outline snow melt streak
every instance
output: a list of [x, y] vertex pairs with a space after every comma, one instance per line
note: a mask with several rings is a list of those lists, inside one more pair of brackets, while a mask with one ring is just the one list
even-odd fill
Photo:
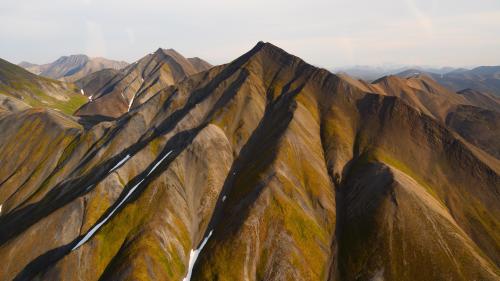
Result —
[[[93, 235], [103, 224], [107, 222], [116, 211], [130, 196], [145, 179], [146, 178], [142, 179], [135, 185], [130, 190], [122, 200], [117, 205], [106, 217], [104, 217], [106, 218], [96, 225], [89, 231], [87, 233], [71, 250], [73, 251], [82, 245], [90, 239]], [[151, 173], [166, 157], [172, 153], [172, 151], [169, 151], [161, 160], [156, 163], [147, 175], [151, 174]], [[117, 167], [121, 163], [125, 162], [130, 156], [128, 155], [121, 161], [112, 170]]]
[[213, 232], [213, 230], [211, 230], [208, 235], [209, 236], [205, 237], [202, 243], [199, 248], [195, 250], [191, 250], [190, 254], [190, 258], [189, 263], [188, 272], [186, 276], [183, 280], [184, 281], [190, 281], [191, 279], [192, 271], [195, 263], [199, 255], [199, 254], [205, 245], [207, 243]]
[[119, 167], [130, 158], [130, 155], [126, 155], [122, 160], [113, 167], [110, 171], [110, 173], [112, 172]]
[[72, 250], [74, 250], [82, 245], [90, 239], [93, 235], [105, 222], [109, 220], [109, 219], [115, 212], [129, 197], [135, 190], [144, 180], [145, 179], [142, 179], [135, 185], [119, 203], [108, 215], [105, 219], [93, 227], [83, 238], [77, 245], [72, 248]]
[[130, 111], [132, 105], [135, 98], [135, 94], [131, 99], [128, 106], [128, 111]]

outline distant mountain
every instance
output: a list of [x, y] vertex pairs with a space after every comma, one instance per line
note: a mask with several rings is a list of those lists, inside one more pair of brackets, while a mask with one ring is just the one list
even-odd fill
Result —
[[397, 74], [403, 72], [410, 70], [420, 72], [429, 72], [438, 74], [442, 74], [457, 70], [456, 68], [448, 67], [436, 68], [432, 67], [410, 66], [393, 66], [389, 65], [387, 66], [359, 66], [341, 67], [332, 69], [332, 71], [341, 74], [346, 74], [352, 77], [364, 80], [370, 82], [384, 76]]
[[[500, 277], [500, 161], [461, 136], [444, 121], [451, 114], [449, 125], [483, 144], [493, 136], [482, 134], [485, 129], [497, 130], [498, 124], [477, 102], [483, 97], [469, 99], [442, 86], [427, 76], [406, 78], [387, 76], [371, 83], [317, 68], [269, 43], [260, 42], [249, 51], [227, 64], [184, 77], [195, 68], [172, 51], [159, 50], [128, 67], [98, 93], [94, 103], [111, 95], [108, 105], [93, 108], [93, 113], [125, 113], [114, 119], [86, 129], [69, 117], [49, 110], [27, 110], [0, 117], [0, 269], [1, 280], [297, 280], [301, 281], [376, 280], [475, 280], [498, 281]], [[482, 119], [478, 132], [468, 122]]]
[[4, 60], [0, 59], [0, 94], [11, 98], [1, 98], [5, 105], [9, 104], [9, 108], [13, 110], [16, 108], [25, 108], [20, 103], [12, 100], [12, 98], [19, 100], [22, 104], [37, 107], [43, 107], [57, 109], [67, 114], [71, 114], [88, 100], [75, 85], [43, 77], [38, 76], [16, 65], [10, 63]]
[[142, 103], [161, 90], [192, 75], [210, 69], [211, 65], [199, 58], [186, 58], [172, 49], [159, 49], [153, 53], [149, 54], [120, 71], [116, 73], [112, 71], [102, 71], [83, 78], [77, 81], [76, 84], [81, 86], [85, 94], [92, 97], [91, 101], [78, 110], [76, 114], [80, 116], [99, 115], [99, 116], [118, 117], [129, 110], [134, 106]]
[[[395, 96], [424, 114], [431, 116], [443, 124], [450, 125], [453, 119], [453, 128], [465, 139], [497, 158], [500, 159], [500, 144], [496, 137], [500, 135], [500, 127], [496, 126], [491, 126], [496, 120], [500, 111], [500, 98], [488, 94], [470, 90], [463, 91], [458, 93], [452, 91], [438, 83], [429, 76], [425, 74], [419, 74], [413, 70], [409, 70], [407, 78], [393, 75], [385, 76], [370, 83], [345, 76], [342, 77], [351, 84], [360, 88], [367, 92], [376, 93], [382, 95]], [[464, 126], [470, 126], [470, 121], [465, 119], [474, 116], [477, 130], [463, 129], [458, 129], [462, 125], [460, 122], [468, 123]], [[477, 118], [479, 114], [489, 117], [487, 118]], [[470, 111], [470, 114], [465, 112]], [[458, 119], [458, 116], [463, 116]]]
[[471, 89], [482, 92], [500, 96], [500, 66], [482, 66], [470, 70], [464, 69], [459, 69], [443, 74], [438, 74], [433, 72], [416, 69], [412, 69], [406, 70], [397, 74], [398, 76], [405, 77], [421, 74], [425, 74], [431, 77], [439, 83], [455, 91], [460, 91], [466, 89]]
[[103, 58], [91, 58], [85, 55], [73, 55], [69, 56], [64, 56], [51, 63], [40, 65], [33, 64], [28, 62], [22, 62], [18, 65], [35, 74], [50, 78], [71, 82], [73, 82], [85, 76], [100, 70], [109, 68], [112, 69], [121, 69], [127, 66], [128, 63], [121, 61], [116, 61]]

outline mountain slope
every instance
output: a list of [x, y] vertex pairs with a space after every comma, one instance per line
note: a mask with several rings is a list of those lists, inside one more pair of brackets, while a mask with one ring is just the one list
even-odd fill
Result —
[[0, 95], [3, 95], [20, 100], [24, 103], [34, 107], [40, 107], [53, 108], [61, 111], [67, 114], [71, 114], [88, 100], [86, 97], [81, 95], [80, 91], [72, 84], [65, 83], [42, 77], [33, 74], [19, 67], [4, 60], [0, 59]]
[[314, 67], [270, 44], [260, 42], [250, 51], [229, 64], [212, 68], [161, 90], [114, 121], [100, 123], [89, 130], [80, 131], [50, 175], [34, 179], [25, 187], [20, 179], [3, 184], [15, 168], [4, 169], [0, 189], [22, 190], [17, 197], [0, 194], [0, 203], [6, 206], [0, 216], [0, 249], [1, 275], [16, 280], [181, 280], [187, 276], [192, 280], [343, 280], [376, 278], [387, 280], [497, 280], [499, 276], [499, 206], [500, 166], [498, 161], [482, 160], [460, 139], [434, 118], [418, 111], [398, 97], [370, 93], [343, 78]]
[[[82, 87], [86, 94], [92, 96], [92, 100], [81, 108], [75, 113], [80, 116], [88, 116], [95, 115], [111, 117], [118, 117], [129, 110], [137, 104], [141, 103], [148, 99], [162, 89], [175, 83], [191, 75], [208, 69], [212, 66], [198, 58], [187, 59], [172, 49], [163, 49], [159, 48], [155, 53], [147, 55], [136, 62], [130, 65], [121, 71], [111, 79], [109, 79], [109, 73], [99, 72], [92, 79], [91, 83], [87, 82], [92, 87]], [[82, 79], [76, 84], [85, 84]]]
[[[369, 83], [344, 76], [344, 79], [354, 86], [359, 87], [365, 91], [388, 96], [397, 96], [406, 103], [412, 106], [421, 112], [433, 117], [442, 123], [449, 125], [453, 123], [452, 128], [465, 139], [489, 153], [498, 159], [499, 152], [496, 146], [494, 136], [499, 135], [500, 131], [498, 127], [491, 125], [495, 120], [497, 113], [500, 112], [500, 99], [494, 96], [469, 89], [456, 93], [449, 90], [428, 76], [419, 74], [412, 74], [407, 78], [403, 78], [396, 76], [386, 76]], [[474, 118], [474, 122], [466, 119], [478, 114], [477, 112], [490, 117], [482, 118]], [[471, 131], [470, 127], [473, 123], [476, 129]], [[460, 115], [465, 118], [454, 118]]]
[[35, 74], [50, 78], [57, 79], [64, 81], [73, 82], [85, 76], [100, 70], [109, 68], [118, 70], [127, 66], [128, 64], [122, 61], [116, 61], [98, 57], [96, 58], [91, 58], [85, 55], [72, 55], [68, 56], [63, 56], [51, 63], [40, 65], [32, 64], [27, 62], [23, 62], [18, 65]]

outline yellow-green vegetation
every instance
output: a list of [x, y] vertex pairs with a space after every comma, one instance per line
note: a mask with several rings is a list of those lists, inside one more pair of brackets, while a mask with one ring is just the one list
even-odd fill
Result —
[[[180, 280], [185, 273], [186, 269], [184, 258], [184, 253], [189, 253], [191, 246], [188, 232], [182, 220], [176, 216], [176, 212], [162, 202], [156, 202], [162, 200], [166, 195], [163, 188], [157, 187], [160, 191], [156, 194], [143, 194], [140, 199], [129, 204], [99, 230], [95, 237], [97, 243], [93, 250], [97, 264], [96, 273], [100, 274], [109, 266], [118, 266], [130, 255], [147, 255], [150, 262], [154, 262], [161, 266], [154, 266], [155, 271], [168, 275], [168, 280]], [[136, 280], [150, 280], [149, 264], [137, 261], [130, 264], [134, 267], [133, 274]], [[166, 222], [160, 216], [168, 216], [168, 225], [161, 225], [168, 233], [169, 243], [162, 243], [157, 233], [153, 229]], [[154, 187], [146, 189], [145, 193], [153, 192]], [[99, 204], [99, 200], [95, 198], [95, 204]], [[148, 204], [148, 208], [144, 208], [144, 204]], [[109, 203], [105, 203], [106, 207], [109, 207]], [[177, 247], [179, 241], [181, 248]], [[100, 216], [104, 210], [100, 210]], [[134, 243], [129, 243], [131, 239]]]
[[394, 157], [380, 149], [376, 149], [371, 156], [381, 162], [385, 163], [401, 171], [412, 178], [418, 183], [422, 186], [436, 199], [444, 206], [445, 206], [442, 200], [438, 194], [437, 194], [435, 189], [420, 176], [416, 173], [410, 168], [401, 161], [400, 161]]
[[73, 84], [69, 84], [43, 77], [37, 76], [17, 66], [0, 59], [0, 94], [7, 95], [21, 100], [32, 107], [42, 107], [55, 109], [70, 115], [74, 113], [77, 109], [88, 101], [86, 97], [80, 94], [77, 88]]

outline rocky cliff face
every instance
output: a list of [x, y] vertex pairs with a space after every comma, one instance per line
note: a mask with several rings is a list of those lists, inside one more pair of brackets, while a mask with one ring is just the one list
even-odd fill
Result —
[[[0, 139], [2, 166], [0, 177], [0, 264], [0, 275], [9, 280], [193, 280], [496, 280], [500, 275], [499, 196], [499, 162], [456, 135], [433, 115], [423, 112], [396, 95], [378, 94], [348, 79], [314, 67], [270, 44], [261, 42], [247, 53], [232, 62], [191, 76], [172, 85], [136, 95], [137, 103], [117, 119], [85, 129], [67, 117], [48, 111], [12, 113], [0, 120], [0, 128], [11, 125], [12, 132]], [[37, 151], [27, 166], [22, 158], [11, 158], [21, 151]], [[46, 129], [24, 136], [33, 119]], [[144, 69], [156, 69], [151, 57], [144, 65]], [[52, 140], [48, 147], [34, 139]]]

